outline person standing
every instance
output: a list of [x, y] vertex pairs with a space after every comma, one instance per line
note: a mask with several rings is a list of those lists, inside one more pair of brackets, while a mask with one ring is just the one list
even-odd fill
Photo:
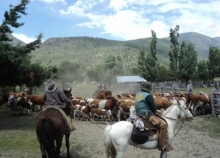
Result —
[[160, 93], [162, 93], [164, 92], [164, 82], [161, 82], [159, 83]]
[[152, 92], [154, 93], [155, 91], [156, 86], [155, 82], [152, 82], [151, 87]]
[[174, 82], [173, 80], [172, 87], [172, 91], [173, 93], [177, 93], [177, 92], [179, 88], [178, 89], [178, 85], [175, 80]]
[[217, 82], [213, 82], [215, 83], [211, 84], [211, 89], [210, 93], [211, 97], [212, 113], [215, 117], [216, 114], [215, 109], [215, 105], [213, 104], [217, 104], [216, 103], [215, 99], [218, 98], [218, 100], [220, 95], [217, 94], [219, 94], [218, 91], [218, 86]]
[[193, 92], [193, 88], [192, 81], [190, 80], [187, 86], [187, 93], [192, 94]]
[[150, 93], [151, 88], [151, 84], [148, 82], [142, 82], [140, 86], [140, 91], [137, 92], [135, 98], [135, 107], [136, 115], [137, 115], [142, 118], [143, 118], [151, 123], [156, 127], [159, 128], [158, 147], [159, 150], [163, 150], [170, 151], [174, 149], [166, 142], [167, 137], [167, 133], [168, 125], [165, 121], [156, 115], [157, 108], [152, 95]]
[[49, 80], [46, 84], [44, 96], [44, 100], [45, 108], [53, 107], [58, 109], [65, 118], [66, 120], [70, 131], [73, 131], [77, 129], [73, 126], [70, 116], [67, 116], [63, 110], [59, 107], [64, 107], [71, 104], [72, 102], [71, 100], [67, 98], [63, 91], [59, 88], [58, 87], [55, 81], [51, 80]]

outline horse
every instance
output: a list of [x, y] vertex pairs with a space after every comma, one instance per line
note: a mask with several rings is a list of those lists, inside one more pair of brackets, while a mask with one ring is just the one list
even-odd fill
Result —
[[[41, 111], [37, 117], [36, 124], [36, 132], [38, 141], [39, 141], [41, 153], [42, 153], [42, 158], [47, 158], [47, 156], [50, 158], [59, 158], [60, 156], [60, 151], [62, 144], [63, 137], [65, 136], [67, 152], [67, 158], [70, 158], [70, 152], [69, 150], [70, 144], [69, 142], [70, 132], [67, 131], [67, 125], [66, 121], [61, 113], [57, 109], [53, 108], [49, 108], [49, 109]], [[64, 89], [63, 91], [67, 97], [67, 98], [72, 99], [71, 89], [69, 90]], [[61, 109], [68, 115], [66, 116], [70, 115], [71, 110], [71, 106], [65, 106], [67, 107]], [[56, 146], [55, 144], [56, 141]]]
[[[129, 144], [130, 145], [135, 146], [135, 147], [143, 149], [157, 149], [158, 141], [157, 142], [157, 137], [155, 134], [149, 137], [148, 141], [143, 144], [137, 144], [131, 141], [131, 136], [132, 130], [134, 125], [131, 122], [127, 121], [120, 121], [112, 125], [107, 125], [105, 129], [104, 136], [104, 141], [106, 152], [107, 158], [111, 157], [112, 158], [122, 158]], [[183, 119], [191, 119], [193, 116], [190, 112], [186, 105], [184, 100], [178, 100], [180, 101], [172, 100], [173, 104], [164, 111], [162, 116], [166, 121], [168, 124], [168, 140], [167, 138], [168, 143], [170, 143], [173, 137], [173, 135], [175, 127], [178, 117], [182, 118]], [[159, 158], [163, 158], [167, 156], [167, 151], [163, 150], [162, 150]]]

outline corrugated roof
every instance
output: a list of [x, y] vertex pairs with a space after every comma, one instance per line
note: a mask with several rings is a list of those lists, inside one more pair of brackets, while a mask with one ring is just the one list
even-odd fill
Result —
[[147, 81], [145, 79], [139, 76], [117, 76], [117, 82], [121, 83], [122, 82], [142, 82]]

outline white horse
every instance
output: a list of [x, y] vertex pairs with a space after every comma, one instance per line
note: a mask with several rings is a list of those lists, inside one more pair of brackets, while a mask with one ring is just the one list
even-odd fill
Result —
[[[120, 121], [112, 125], [108, 125], [105, 129], [105, 146], [106, 150], [107, 158], [111, 157], [112, 158], [122, 158], [129, 144], [130, 145], [135, 146], [135, 147], [143, 149], [157, 149], [157, 143], [158, 145], [157, 137], [156, 135], [150, 136], [147, 142], [143, 144], [135, 144], [135, 143], [131, 141], [131, 133], [133, 128], [133, 124], [131, 122], [127, 121]], [[170, 145], [172, 139], [174, 135], [174, 131], [176, 123], [178, 118], [185, 119], [191, 119], [194, 117], [193, 116], [186, 106], [185, 101], [182, 100], [178, 101], [174, 100], [172, 105], [163, 112], [163, 118], [167, 121], [168, 125], [168, 136], [167, 141]], [[164, 158], [168, 156], [166, 151], [161, 151], [160, 158]]]

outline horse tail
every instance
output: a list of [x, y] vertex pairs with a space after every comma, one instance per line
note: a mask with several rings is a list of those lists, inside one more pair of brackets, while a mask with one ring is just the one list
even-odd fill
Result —
[[115, 158], [117, 154], [113, 143], [110, 136], [110, 133], [109, 133], [111, 129], [111, 125], [107, 125], [106, 129], [105, 127], [104, 138], [105, 142], [104, 143], [105, 145], [107, 158], [112, 157], [110, 158]]
[[54, 127], [54, 123], [52, 121], [48, 120], [45, 119], [43, 122], [42, 135], [41, 140], [44, 147], [45, 148], [49, 158], [53, 158], [56, 157], [55, 139]]

